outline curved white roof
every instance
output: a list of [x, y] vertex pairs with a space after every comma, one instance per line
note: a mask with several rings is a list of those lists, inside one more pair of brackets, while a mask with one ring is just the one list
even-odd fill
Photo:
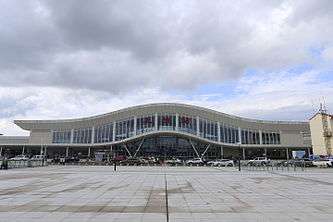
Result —
[[66, 126], [67, 125], [93, 125], [99, 122], [115, 121], [136, 115], [140, 115], [156, 113], [161, 113], [165, 112], [170, 113], [182, 113], [190, 115], [197, 115], [201, 117], [210, 119], [218, 121], [222, 119], [232, 122], [241, 122], [249, 124], [258, 124], [263, 125], [267, 124], [272, 125], [278, 124], [287, 125], [308, 125], [308, 122], [284, 121], [272, 121], [253, 119], [240, 117], [233, 115], [227, 114], [210, 109], [192, 105], [176, 103], [154, 103], [150, 104], [140, 105], [122, 109], [104, 114], [89, 117], [81, 118], [66, 119], [48, 120], [15, 120], [14, 123], [26, 130], [42, 128], [44, 129], [48, 126], [56, 125], [59, 129], [60, 125]]

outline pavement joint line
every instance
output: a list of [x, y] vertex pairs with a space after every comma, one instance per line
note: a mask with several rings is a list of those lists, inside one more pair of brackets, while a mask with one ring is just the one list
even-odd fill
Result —
[[301, 177], [300, 176], [296, 176], [285, 174], [280, 173], [276, 172], [270, 172], [273, 174], [286, 177], [295, 179], [300, 180], [302, 180], [308, 182], [318, 183], [324, 185], [332, 186], [333, 184], [333, 183], [328, 182], [314, 179]]
[[168, 198], [168, 193], [167, 178], [166, 173], [164, 174], [165, 186], [165, 200], [166, 204], [165, 202], [166, 206], [166, 221], [169, 222], [169, 213]]

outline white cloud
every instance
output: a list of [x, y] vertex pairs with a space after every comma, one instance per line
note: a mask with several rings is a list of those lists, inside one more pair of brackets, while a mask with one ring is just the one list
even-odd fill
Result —
[[[204, 106], [233, 114], [270, 119], [306, 119], [314, 104], [323, 96], [327, 96], [327, 102], [332, 105], [332, 82], [331, 77], [321, 80], [320, 74], [331, 75], [333, 66], [333, 27], [333, 4], [331, 0], [259, 1], [189, 1], [185, 0], [173, 1], [86, 1], [70, 0], [65, 2], [29, 0], [23, 1], [3, 1], [0, 10], [0, 104], [0, 131], [11, 134], [23, 133], [11, 123], [13, 119], [24, 118], [64, 118], [94, 115], [129, 106], [152, 102], [181, 102]], [[208, 91], [196, 95], [192, 95], [198, 88], [212, 84], [218, 85], [230, 80], [239, 83], [232, 97], [227, 97], [219, 92], [212, 94]], [[288, 71], [303, 65], [311, 67], [304, 73]], [[254, 70], [254, 75], [243, 75], [249, 70]], [[314, 55], [312, 49], [319, 49], [320, 55]]]
[[[216, 93], [212, 94], [201, 94], [194, 96], [195, 100], [186, 98], [183, 94], [173, 95], [164, 92], [156, 88], [145, 89], [137, 92], [113, 96], [111, 93], [89, 90], [71, 90], [60, 88], [49, 87], [39, 88], [32, 87], [28, 88], [18, 88], [12, 87], [0, 88], [0, 101], [15, 101], [10, 105], [3, 103], [1, 109], [5, 106], [7, 115], [0, 117], [0, 128], [4, 134], [18, 135], [27, 134], [11, 123], [15, 119], [48, 119], [71, 118], [83, 117], [101, 114], [135, 105], [160, 102], [175, 102], [191, 104], [213, 109], [230, 114], [239, 115], [245, 117], [274, 120], [299, 120], [306, 121], [313, 113], [313, 108], [317, 108], [320, 99], [324, 96], [333, 94], [332, 81], [325, 82], [321, 81], [319, 73], [313, 72], [307, 72], [300, 74], [289, 75], [291, 74], [283, 72], [281, 73], [269, 73], [264, 76], [260, 75], [256, 75], [249, 77], [244, 77], [239, 81], [235, 91], [236, 95], [231, 97], [225, 98], [223, 94]], [[333, 99], [330, 97], [326, 97], [326, 102], [329, 107], [333, 107]]]
[[321, 46], [324, 50], [332, 46], [333, 32], [333, 20], [332, 13], [328, 13], [333, 7], [332, 1], [259, 1], [138, 1], [134, 4], [130, 1], [94, 1], [84, 2], [73, 0], [66, 2], [29, 0], [23, 4], [19, 1], [6, 1], [0, 11], [0, 74], [2, 86], [46, 86], [109, 91], [114, 94], [133, 91], [139, 86], [143, 88], [157, 87], [167, 92], [177, 89], [193, 90], [203, 84], [222, 82], [226, 80], [240, 78], [246, 69], [254, 69], [265, 72], [275, 72], [305, 63], [313, 64], [310, 48]]

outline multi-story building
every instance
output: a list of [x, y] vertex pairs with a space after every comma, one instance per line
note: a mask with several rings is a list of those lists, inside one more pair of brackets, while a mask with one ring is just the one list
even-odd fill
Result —
[[308, 156], [311, 151], [310, 127], [308, 122], [267, 121], [243, 118], [196, 106], [170, 103], [143, 105], [127, 108], [102, 115], [76, 119], [52, 120], [17, 120], [13, 122], [23, 129], [30, 131], [30, 136], [24, 137], [12, 137], [0, 136], [0, 142], [1, 154], [14, 155], [25, 153], [33, 154], [41, 153], [51, 157], [58, 155], [66, 156], [79, 155], [93, 157], [93, 153], [100, 150], [109, 151], [114, 155], [141, 156], [152, 156], [163, 158], [177, 157], [183, 159], [196, 157], [215, 158], [241, 158], [246, 159], [265, 155], [273, 159], [285, 159], [291, 157], [291, 150], [305, 150]]
[[332, 134], [333, 130], [333, 115], [328, 114], [323, 110], [322, 109], [314, 115], [310, 120], [311, 138], [312, 142], [313, 152], [316, 155], [333, 155], [333, 138]]

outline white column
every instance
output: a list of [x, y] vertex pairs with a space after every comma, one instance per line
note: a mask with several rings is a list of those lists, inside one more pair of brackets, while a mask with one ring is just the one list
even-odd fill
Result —
[[158, 129], [158, 113], [155, 113], [155, 131], [159, 130]]
[[138, 117], [134, 116], [134, 131], [133, 132], [135, 137], [137, 135], [136, 130], [137, 132], [137, 118]]
[[113, 141], [115, 141], [116, 133], [116, 122], [114, 122], [113, 125]]
[[0, 147], [0, 156], [2, 156], [3, 147]]
[[238, 127], [238, 131], [239, 143], [242, 144], [242, 136], [241, 129], [242, 128]]
[[242, 149], [243, 151], [243, 160], [247, 159], [246, 158], [246, 154], [244, 146]]
[[25, 146], [23, 146], [22, 149], [22, 155], [24, 155], [25, 151]]
[[71, 129], [71, 132], [70, 143], [73, 143], [74, 133], [74, 129]]
[[[310, 157], [311, 153], [310, 152], [310, 148], [308, 147], [307, 149], [308, 153], [308, 157]], [[1, 153], [0, 155], [1, 157]]]
[[41, 145], [40, 151], [40, 155], [43, 155], [43, 146]]
[[289, 150], [290, 149], [286, 148], [286, 157], [288, 161], [289, 159]]
[[175, 131], [178, 131], [179, 123], [179, 115], [180, 114], [176, 113], [176, 124]]
[[217, 122], [218, 134], [218, 142], [222, 141], [221, 140], [220, 126], [220, 122]]
[[264, 144], [263, 143], [262, 136], [262, 132], [263, 131], [259, 130], [259, 135], [260, 145]]
[[200, 127], [199, 120], [199, 116], [197, 116], [196, 118], [197, 124], [196, 122], [197, 128], [197, 136], [200, 136], [200, 132], [199, 125]]
[[90, 158], [91, 152], [91, 147], [88, 147], [88, 158]]
[[95, 128], [93, 125], [92, 129], [91, 140], [91, 144], [95, 143], [94, 142], [95, 134]]
[[265, 147], [264, 150], [265, 157], [267, 157], [267, 147]]
[[70, 156], [69, 155], [69, 147], [66, 147], [66, 157]]
[[223, 146], [221, 144], [220, 149], [221, 155], [221, 159], [223, 159], [224, 153], [223, 154], [224, 149], [223, 151]]

